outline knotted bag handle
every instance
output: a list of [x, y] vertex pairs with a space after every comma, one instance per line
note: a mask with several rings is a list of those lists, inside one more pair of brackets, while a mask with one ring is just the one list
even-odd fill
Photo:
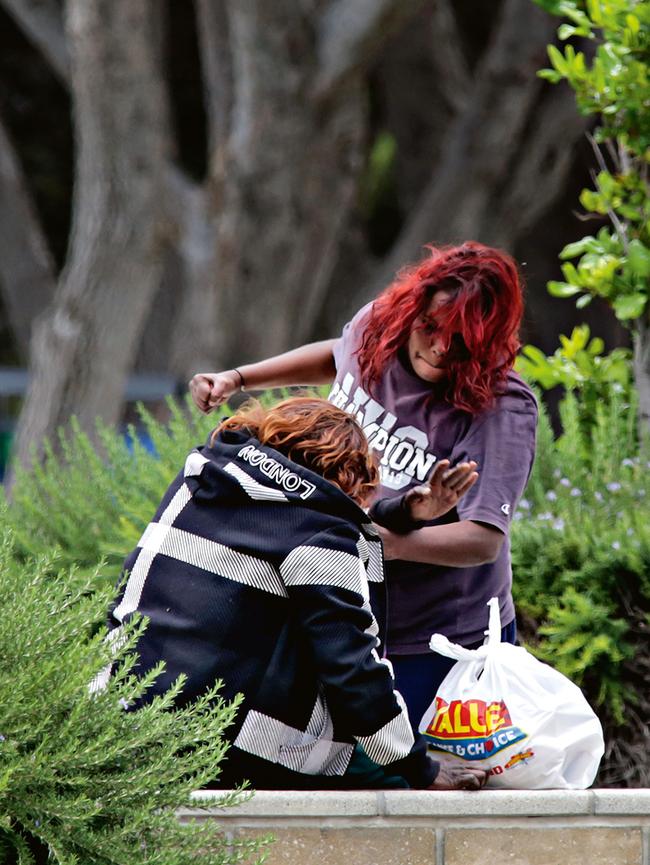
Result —
[[477, 649], [471, 650], [451, 642], [447, 637], [439, 633], [432, 635], [429, 645], [432, 651], [449, 658], [456, 660], [478, 660], [487, 658], [488, 654], [501, 643], [501, 626], [498, 597], [492, 597], [488, 603], [490, 609], [489, 614], [488, 629], [484, 632], [488, 640]]

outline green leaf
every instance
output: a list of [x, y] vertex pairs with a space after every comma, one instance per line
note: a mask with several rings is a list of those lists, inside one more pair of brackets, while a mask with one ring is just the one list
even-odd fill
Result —
[[586, 236], [579, 240], [565, 246], [560, 253], [560, 259], [564, 260], [577, 257], [587, 252], [601, 252], [602, 248], [594, 236]]
[[633, 222], [638, 222], [642, 220], [643, 216], [639, 209], [629, 204], [622, 204], [616, 208], [617, 212], [626, 219]]
[[542, 69], [537, 72], [537, 77], [548, 81], [555, 84], [561, 81], [563, 77], [561, 74], [554, 70], [550, 69]]
[[563, 54], [559, 50], [557, 47], [551, 44], [547, 46], [549, 58], [552, 64], [562, 76], [566, 76], [569, 71], [568, 65]]
[[570, 262], [565, 262], [561, 267], [566, 282], [575, 286], [582, 286], [582, 281], [581, 277], [575, 266]]
[[601, 6], [599, 0], [587, 0], [586, 5], [588, 14], [595, 25], [601, 25], [603, 20]]
[[584, 294], [576, 300], [576, 307], [580, 309], [584, 308], [591, 303], [593, 299], [592, 295]]
[[607, 171], [600, 171], [597, 176], [597, 181], [598, 187], [604, 195], [609, 196], [613, 195], [616, 191], [618, 186], [617, 180], [613, 177], [611, 173]]
[[575, 26], [566, 23], [561, 25], [558, 29], [558, 36], [561, 40], [565, 40], [570, 38], [578, 33], [578, 28]]
[[549, 281], [547, 284], [547, 290], [552, 296], [566, 298], [573, 296], [580, 292], [580, 288], [565, 282], [553, 281]]
[[576, 354], [584, 349], [589, 339], [590, 331], [588, 324], [583, 324], [573, 328], [570, 338], [560, 333], [560, 342], [565, 356], [568, 360], [574, 358]]
[[603, 340], [599, 337], [594, 337], [591, 341], [588, 347], [588, 352], [591, 356], [600, 355], [604, 351], [605, 345]]
[[543, 351], [537, 347], [531, 344], [527, 344], [522, 348], [522, 353], [532, 360], [534, 362], [540, 365], [548, 365], [547, 357]]
[[604, 214], [607, 214], [607, 207], [603, 200], [603, 198], [599, 193], [586, 189], [581, 192], [579, 198], [580, 202], [584, 208], [588, 211]]
[[644, 278], [650, 276], [650, 251], [639, 239], [635, 238], [630, 242], [628, 250], [628, 261], [631, 272], [638, 277]]
[[571, 343], [579, 350], [584, 349], [589, 341], [590, 333], [590, 329], [587, 323], [574, 327], [571, 336]]
[[640, 293], [634, 293], [632, 294], [622, 295], [615, 299], [612, 304], [616, 315], [620, 320], [628, 320], [638, 318], [643, 312], [647, 302], [647, 295]]
[[562, 2], [559, 7], [562, 14], [564, 15], [576, 24], [581, 28], [586, 28], [588, 33], [590, 29], [591, 23], [583, 11], [577, 7], [579, 6], [574, 2]]

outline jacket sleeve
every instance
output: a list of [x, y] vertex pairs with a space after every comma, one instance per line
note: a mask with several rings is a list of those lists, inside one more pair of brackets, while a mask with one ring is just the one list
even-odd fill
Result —
[[378, 656], [378, 627], [370, 606], [366, 571], [357, 546], [360, 536], [351, 526], [343, 524], [314, 536], [290, 552], [279, 567], [299, 623], [311, 648], [324, 696], [332, 716], [335, 730], [355, 740], [373, 762], [384, 768], [387, 774], [400, 774], [413, 787], [428, 787], [436, 777], [438, 765], [427, 756], [425, 743], [420, 736], [415, 743], [404, 701], [394, 688], [390, 664]]
[[373, 504], [369, 511], [369, 515], [374, 522], [398, 534], [405, 534], [423, 525], [423, 523], [412, 520], [405, 506], [405, 493], [400, 496], [380, 499]]

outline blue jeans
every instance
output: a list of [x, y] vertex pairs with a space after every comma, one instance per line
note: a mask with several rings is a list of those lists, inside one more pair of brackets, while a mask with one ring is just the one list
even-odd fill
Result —
[[[430, 651], [426, 654], [408, 655], [389, 655], [395, 675], [395, 688], [402, 694], [408, 709], [412, 728], [416, 732], [422, 716], [431, 703], [441, 683], [454, 664], [454, 660]], [[516, 640], [516, 620], [502, 628], [501, 641], [514, 644]], [[484, 641], [480, 641], [465, 647], [472, 649], [478, 648]]]

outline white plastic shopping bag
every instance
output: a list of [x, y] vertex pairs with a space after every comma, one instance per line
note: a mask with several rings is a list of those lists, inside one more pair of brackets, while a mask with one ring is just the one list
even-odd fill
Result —
[[457, 661], [441, 684], [433, 701], [423, 716], [419, 728], [437, 759], [461, 759], [488, 770], [488, 786], [516, 789], [543, 789], [548, 788], [585, 789], [593, 782], [605, 748], [601, 724], [578, 687], [558, 671], [538, 660], [523, 648], [502, 642], [498, 598], [489, 600], [490, 611], [487, 642], [477, 650], [469, 650], [452, 643], [440, 633], [432, 636], [430, 644], [432, 650]]

